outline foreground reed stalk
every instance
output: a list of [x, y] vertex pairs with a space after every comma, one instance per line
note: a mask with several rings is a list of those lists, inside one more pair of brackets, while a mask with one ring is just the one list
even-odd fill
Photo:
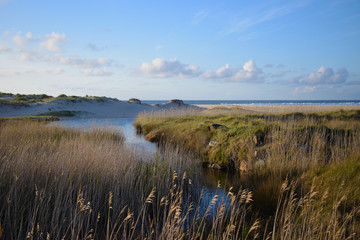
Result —
[[191, 239], [358, 239], [360, 235], [356, 228], [356, 220], [359, 216], [359, 206], [343, 212], [341, 208], [342, 198], [335, 202], [331, 211], [324, 211], [316, 205], [316, 199], [326, 200], [326, 196], [319, 196], [312, 188], [304, 197], [296, 194], [296, 182], [284, 183], [281, 189], [276, 214], [269, 219], [263, 219], [253, 212], [253, 193], [245, 188], [236, 192], [230, 188], [227, 194], [220, 194], [223, 190], [220, 185], [212, 199], [208, 202], [198, 190], [198, 185], [195, 174], [197, 165], [190, 154], [169, 146], [164, 149], [162, 156], [156, 156], [152, 159], [139, 158], [139, 153], [131, 150], [124, 145], [121, 134], [102, 129], [86, 132], [46, 126], [42, 124], [30, 122], [0, 122], [0, 238], [7, 239]]

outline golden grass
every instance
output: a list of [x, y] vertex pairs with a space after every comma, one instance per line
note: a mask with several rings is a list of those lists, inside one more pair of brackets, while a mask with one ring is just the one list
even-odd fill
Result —
[[[246, 164], [247, 169], [255, 169], [261, 159], [269, 169], [286, 169], [295, 168], [300, 171], [306, 170], [310, 167], [341, 161], [351, 153], [360, 151], [360, 111], [340, 111], [305, 114], [300, 112], [281, 114], [236, 114], [206, 115], [202, 112], [195, 115], [180, 109], [176, 114], [163, 112], [159, 113], [141, 114], [135, 123], [140, 132], [158, 141], [164, 141], [179, 144], [195, 153], [199, 154], [203, 161], [209, 164], [218, 164], [223, 167], [238, 168]], [[211, 129], [212, 124], [220, 124], [226, 127], [216, 129]], [[259, 143], [254, 143], [254, 138], [262, 138]], [[216, 142], [215, 146], [209, 146], [209, 142]]]
[[343, 215], [337, 201], [331, 211], [322, 213], [313, 203], [318, 196], [312, 189], [303, 197], [295, 195], [295, 183], [283, 185], [276, 215], [268, 221], [260, 218], [252, 211], [253, 193], [246, 189], [234, 192], [231, 188], [225, 198], [220, 194], [216, 194], [202, 212], [203, 195], [197, 196], [196, 191], [197, 186], [194, 168], [196, 168], [190, 154], [168, 147], [164, 150], [163, 156], [145, 160], [122, 144], [121, 138], [114, 138], [112, 134], [96, 131], [89, 133], [55, 127], [48, 127], [42, 124], [31, 122], [1, 122], [0, 129], [0, 235], [4, 239], [170, 239], [342, 239], [358, 239], [360, 235], [356, 228], [356, 217], [360, 217], [358, 205]]
[[244, 104], [244, 105], [197, 105], [196, 106], [207, 109], [206, 113], [207, 112], [215, 112], [220, 111], [229, 112], [230, 110], [235, 112], [248, 113], [284, 113], [295, 112], [314, 113], [334, 111], [341, 110], [359, 110], [360, 106], [354, 105], [248, 105]]

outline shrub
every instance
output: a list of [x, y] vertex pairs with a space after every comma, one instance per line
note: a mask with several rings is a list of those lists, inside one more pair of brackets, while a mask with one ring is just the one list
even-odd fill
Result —
[[130, 103], [134, 102], [138, 104], [141, 104], [141, 100], [140, 100], [136, 98], [131, 98], [127, 101]]
[[67, 95], [63, 94], [61, 94], [56, 97], [58, 98], [67, 98]]

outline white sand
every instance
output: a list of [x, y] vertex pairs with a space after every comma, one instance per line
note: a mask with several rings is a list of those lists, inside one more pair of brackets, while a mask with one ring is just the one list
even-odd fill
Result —
[[48, 103], [41, 102], [26, 104], [0, 104], [0, 117], [9, 117], [32, 116], [52, 111], [60, 111], [64, 110], [75, 111], [82, 111], [77, 117], [85, 117], [94, 118], [98, 117], [119, 118], [132, 118], [136, 117], [138, 113], [145, 111], [151, 111], [159, 109], [166, 109], [184, 107], [189, 107], [189, 105], [182, 105], [180, 106], [176, 104], [170, 103], [161, 104], [157, 106], [147, 104], [127, 103], [129, 102], [108, 99], [104, 102], [98, 101], [94, 99], [72, 102], [68, 100], [55, 100]]
[[155, 111], [161, 109], [192, 107], [194, 108], [199, 107], [203, 109], [208, 109], [209, 113], [213, 113], [213, 111], [221, 111], [221, 109], [236, 110], [245, 113], [270, 113], [293, 112], [297, 111], [306, 112], [310, 112], [329, 111], [342, 109], [346, 110], [351, 109], [360, 109], [360, 106], [338, 105], [195, 105], [179, 105], [175, 103], [166, 103], [158, 105], [158, 106], [146, 104], [129, 103], [126, 101], [122, 101], [111, 99], [107, 99], [103, 102], [96, 99], [89, 99], [85, 100], [73, 102], [69, 100], [55, 100], [48, 103], [41, 102], [26, 104], [14, 104], [0, 103], [0, 117], [9, 117], [32, 116], [52, 111], [63, 111], [61, 110], [78, 111], [82, 112], [76, 117], [101, 118], [107, 117], [110, 118], [135, 118], [140, 112], [149, 111]]

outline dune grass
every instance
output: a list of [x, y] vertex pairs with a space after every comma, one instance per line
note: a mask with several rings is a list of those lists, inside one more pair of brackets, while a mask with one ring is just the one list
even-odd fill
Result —
[[183, 116], [171, 113], [167, 117], [163, 112], [157, 115], [153, 113], [139, 116], [135, 124], [139, 131], [155, 141], [175, 142], [182, 145], [196, 154], [205, 162], [210, 164], [217, 164], [225, 168], [239, 168], [243, 165], [246, 169], [255, 168], [256, 162], [266, 159], [275, 158], [280, 159], [275, 161], [264, 161], [273, 166], [281, 162], [281, 167], [294, 163], [300, 158], [306, 157], [306, 161], [301, 161], [302, 168], [306, 169], [307, 165], [335, 161], [352, 151], [358, 150], [360, 141], [360, 110], [351, 110], [349, 111], [339, 111], [323, 113], [311, 113], [265, 114], [219, 115], [196, 115], [187, 113]]
[[[314, 112], [308, 113], [298, 112], [275, 114], [226, 114], [222, 112], [218, 115], [200, 114], [193, 115], [186, 113], [182, 117], [180, 112], [177, 116], [152, 113], [139, 115], [135, 125], [148, 139], [161, 142], [168, 142], [180, 145], [194, 153], [205, 165], [210, 167], [219, 166], [231, 172], [240, 170], [246, 172], [246, 181], [241, 182], [242, 186], [252, 190], [254, 202], [252, 206], [264, 216], [272, 216], [279, 204], [281, 186], [285, 179], [294, 180], [298, 182], [296, 193], [302, 196], [310, 191], [312, 185], [318, 193], [326, 195], [327, 199], [326, 206], [320, 208], [329, 212], [332, 208], [334, 203], [339, 200], [338, 196], [347, 196], [346, 202], [343, 198], [341, 206], [346, 209], [351, 209], [360, 204], [357, 184], [360, 174], [358, 170], [360, 147], [360, 110], [341, 110], [329, 112]], [[322, 205], [326, 203], [313, 200], [314, 204]], [[339, 186], [344, 182], [344, 187]]]
[[345, 211], [339, 205], [340, 198], [329, 211], [324, 212], [314, 203], [323, 199], [312, 187], [305, 195], [297, 195], [297, 188], [299, 183], [284, 181], [279, 189], [279, 196], [275, 213], [269, 218], [263, 218], [253, 210], [254, 196], [252, 192], [246, 189], [235, 190], [231, 189], [224, 196], [219, 193], [223, 190], [219, 187], [213, 198], [206, 205], [204, 197], [199, 191], [196, 178], [197, 164], [191, 153], [167, 145], [162, 151], [162, 155], [149, 159], [126, 147], [120, 134], [104, 129], [87, 132], [57, 127], [49, 127], [42, 123], [27, 121], [3, 121], [0, 126], [0, 238], [9, 239], [177, 239], [358, 239], [360, 234], [356, 226], [359, 215], [358, 204]]
[[73, 117], [78, 115], [84, 113], [83, 111], [74, 111], [66, 110], [63, 110], [59, 111], [53, 111], [41, 113], [36, 116], [47, 116], [64, 117]]
[[58, 117], [54, 116], [25, 116], [21, 117], [2, 117], [0, 118], [0, 122], [3, 122], [8, 121], [6, 122], [15, 121], [31, 121], [46, 122], [59, 121], [60, 119]]
[[112, 98], [86, 95], [87, 96], [73, 96], [75, 95], [68, 96], [64, 94], [61, 94], [56, 97], [44, 94], [20, 94], [4, 93], [0, 92], [0, 96], [10, 97], [10, 99], [8, 100], [1, 99], [1, 104], [24, 104], [42, 102], [49, 102], [57, 100], [63, 100], [71, 102], [79, 102], [86, 101], [95, 100], [98, 102], [105, 102], [110, 99], [114, 100], [118, 100], [114, 98]]
[[320, 167], [316, 167], [308, 171], [302, 176], [302, 180], [308, 187], [313, 186], [315, 191], [319, 192], [319, 194], [327, 194], [327, 201], [322, 203], [323, 207], [331, 208], [331, 203], [338, 199], [342, 197], [347, 197], [343, 199], [347, 204], [349, 206], [360, 205], [360, 190], [359, 186], [360, 178], [360, 154], [354, 154], [350, 156], [343, 161], [338, 163]]

